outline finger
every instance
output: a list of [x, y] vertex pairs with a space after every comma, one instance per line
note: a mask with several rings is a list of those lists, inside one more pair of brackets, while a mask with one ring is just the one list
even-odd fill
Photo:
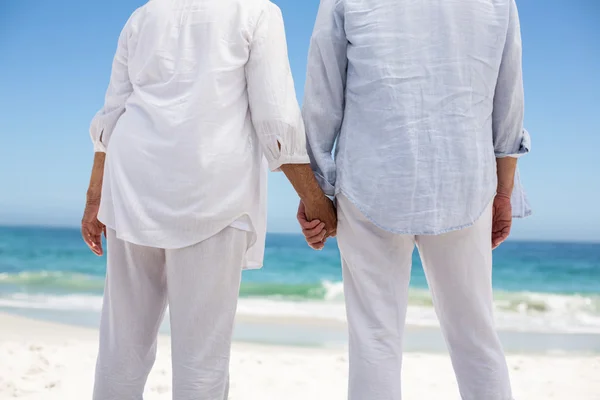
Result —
[[82, 232], [83, 238], [85, 242], [92, 251], [97, 255], [102, 255], [102, 247], [101, 243], [100, 234], [95, 235], [87, 225], [82, 227]]
[[300, 224], [303, 229], [312, 229], [316, 228], [320, 223], [321, 225], [321, 221], [317, 219], [315, 219], [311, 221], [306, 220], [306, 217], [303, 218], [305, 219], [301, 219], [299, 218], [298, 220]]
[[509, 234], [508, 232], [504, 232], [500, 231], [501, 232], [494, 232], [492, 235], [492, 248], [495, 249], [498, 247], [508, 238]]
[[297, 216], [297, 218], [299, 221], [303, 221], [307, 222], [307, 218], [306, 214], [305, 209], [301, 206], [298, 211]]
[[493, 241], [492, 244], [492, 249], [494, 250], [498, 248], [504, 241], [505, 240], [496, 239], [498, 240]]
[[305, 216], [305, 206], [303, 202], [301, 200], [298, 207], [297, 217], [300, 218], [302, 216], [306, 217]]
[[499, 241], [497, 237], [493, 236], [492, 239], [492, 249], [496, 249], [499, 245]]
[[88, 240], [89, 241], [88, 245], [94, 254], [98, 255], [99, 257], [102, 253], [102, 251], [101, 249], [94, 240], [94, 239], [90, 237]]
[[327, 238], [327, 234], [325, 230], [324, 230], [319, 233], [319, 234], [309, 237], [305, 237], [305, 239], [307, 242], [308, 243], [313, 243], [321, 241], [323, 241]]
[[84, 242], [91, 248], [93, 247], [93, 244], [90, 238], [89, 230], [87, 226], [86, 225], [82, 225], [81, 231]]
[[325, 227], [325, 223], [319, 223], [315, 228], [311, 229], [303, 229], [302, 232], [303, 233], [305, 237], [313, 237], [321, 234]]
[[310, 238], [306, 238], [307, 242], [310, 244], [315, 244], [321, 242], [323, 242], [326, 237], [326, 231], [324, 230], [318, 235]]
[[84, 227], [82, 230], [82, 236], [85, 242], [90, 249], [91, 250], [96, 254], [98, 254], [99, 250], [95, 242], [94, 241], [89, 229]]
[[309, 245], [310, 247], [315, 250], [322, 250], [324, 247], [324, 242], [318, 242], [320, 243], [310, 244]]
[[101, 232], [96, 233], [98, 234], [93, 234], [92, 237], [92, 239], [94, 246], [95, 251], [94, 252], [98, 255], [102, 255], [103, 253], [102, 243], [101, 236]]

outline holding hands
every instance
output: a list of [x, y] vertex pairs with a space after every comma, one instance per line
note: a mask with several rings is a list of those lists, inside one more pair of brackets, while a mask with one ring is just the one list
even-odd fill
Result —
[[301, 200], [298, 210], [297, 217], [307, 242], [310, 247], [316, 250], [323, 250], [327, 237], [336, 237], [337, 223], [337, 213], [333, 201], [324, 196], [317, 201], [306, 204]]

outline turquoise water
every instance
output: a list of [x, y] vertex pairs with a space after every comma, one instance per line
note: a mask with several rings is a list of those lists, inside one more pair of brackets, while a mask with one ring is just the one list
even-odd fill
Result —
[[[562, 243], [508, 242], [495, 252], [494, 276], [495, 300], [499, 326], [507, 329], [578, 332], [600, 332], [600, 244]], [[0, 308], [17, 310], [30, 309], [51, 312], [75, 310], [95, 312], [99, 310], [105, 271], [105, 259], [92, 255], [82, 241], [78, 229], [60, 229], [20, 227], [0, 227]], [[339, 251], [332, 240], [321, 253], [310, 250], [299, 235], [269, 234], [267, 241], [265, 266], [262, 270], [244, 272], [239, 313], [252, 316], [323, 318], [343, 320], [344, 314]], [[413, 263], [408, 322], [415, 325], [436, 325], [436, 320], [420, 260], [415, 252]]]

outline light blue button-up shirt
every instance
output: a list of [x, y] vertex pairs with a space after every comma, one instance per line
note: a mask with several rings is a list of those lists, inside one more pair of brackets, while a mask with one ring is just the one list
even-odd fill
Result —
[[[303, 111], [313, 168], [324, 190], [330, 195], [342, 193], [376, 225], [388, 231], [401, 234], [438, 234], [470, 226], [476, 221], [493, 198], [497, 187], [496, 157], [517, 157], [529, 151], [530, 139], [523, 127], [522, 49], [518, 14], [514, 0], [322, 0], [311, 42]], [[517, 174], [512, 204], [515, 217], [526, 217], [530, 211]]]

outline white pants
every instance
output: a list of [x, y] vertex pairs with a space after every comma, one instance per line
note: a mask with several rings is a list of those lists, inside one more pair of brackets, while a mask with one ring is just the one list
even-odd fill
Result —
[[249, 233], [229, 227], [218, 234], [198, 244], [181, 249], [169, 250], [139, 246], [118, 239], [114, 231], [108, 230], [108, 259], [104, 301], [101, 320], [99, 357], [97, 363], [93, 400], [141, 400], [146, 380], [155, 360], [158, 331], [168, 303], [170, 312], [173, 376], [173, 400], [222, 400], [227, 398], [231, 339], [240, 283], [243, 258], [248, 247]]
[[344, 285], [349, 327], [350, 366], [349, 400], [401, 400], [401, 383], [402, 343], [408, 300], [408, 291], [414, 245], [418, 247], [438, 318], [449, 350], [463, 400], [508, 400], [512, 398], [507, 366], [501, 345], [494, 326], [492, 289], [491, 204], [475, 225], [462, 230], [435, 236], [417, 236], [392, 234], [376, 227], [345, 197], [339, 196], [338, 201], [338, 241], [342, 256]]

